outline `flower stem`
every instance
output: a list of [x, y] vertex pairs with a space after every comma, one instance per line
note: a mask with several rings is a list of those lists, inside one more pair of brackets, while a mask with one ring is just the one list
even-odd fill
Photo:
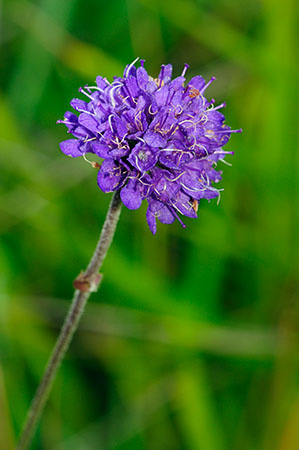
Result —
[[91, 259], [85, 272], [81, 273], [73, 283], [76, 288], [72, 303], [44, 372], [44, 374], [29, 409], [25, 423], [17, 445], [15, 450], [24, 450], [28, 448], [32, 440], [33, 435], [46, 403], [52, 386], [61, 363], [68, 348], [74, 333], [84, 310], [85, 305], [91, 293], [99, 287], [101, 281], [101, 277], [99, 271], [113, 238], [121, 210], [121, 202], [119, 192], [114, 193], [109, 207], [99, 240]]

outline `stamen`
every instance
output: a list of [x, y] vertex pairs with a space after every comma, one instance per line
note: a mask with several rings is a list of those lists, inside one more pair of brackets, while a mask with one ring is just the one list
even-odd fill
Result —
[[93, 97], [83, 90], [84, 89], [80, 87], [78, 90], [81, 94], [82, 93], [92, 100], [95, 100]]
[[186, 186], [185, 184], [181, 183], [181, 186], [190, 191], [197, 192], [201, 192], [206, 190], [207, 189], [206, 187], [202, 188], [198, 189], [200, 188], [191, 188]]
[[83, 140], [84, 143], [92, 141], [98, 139], [96, 137], [90, 138], [88, 140], [88, 136], [87, 135], [84, 141]]
[[144, 172], [140, 167], [138, 163], [138, 159], [137, 155], [135, 155], [135, 159], [136, 165], [138, 169], [140, 172]]
[[223, 159], [219, 159], [219, 161], [220, 161], [226, 165], [231, 167], [232, 165], [232, 164], [228, 162]]
[[219, 189], [218, 194], [219, 194], [218, 197], [217, 202], [217, 206], [219, 206], [221, 198], [221, 194]]
[[134, 99], [126, 83], [125, 85], [123, 85], [124, 90], [129, 94], [128, 98], [132, 101], [136, 103], [137, 103]]
[[108, 173], [112, 176], [116, 176], [119, 177], [121, 174], [121, 167], [116, 167], [114, 168], [113, 168], [111, 172]]
[[[180, 115], [183, 111], [183, 107], [180, 105], [175, 106], [172, 104], [171, 103], [171, 107], [173, 107], [175, 111], [175, 116], [176, 116]], [[176, 110], [179, 106], [180, 110], [178, 113]]]
[[[196, 128], [196, 125], [202, 122], [202, 119], [205, 119], [205, 116], [204, 116], [201, 118], [199, 119], [201, 120], [194, 122], [191, 123], [193, 124], [185, 128], [188, 129], [189, 129], [193, 127]], [[206, 123], [208, 119], [206, 117], [206, 119], [204, 123], [204, 124]]]
[[[148, 192], [150, 188], [150, 187], [154, 185], [152, 184], [145, 183], [142, 181], [142, 177], [143, 175], [142, 173], [141, 178], [139, 178], [139, 182], [143, 184], [143, 185], [148, 187]], [[135, 177], [138, 178], [138, 177], [139, 176]]]
[[93, 89], [101, 92], [104, 93], [104, 90], [96, 86], [86, 86], [90, 89]]
[[96, 113], [87, 110], [77, 109], [77, 111], [83, 113], [88, 114], [92, 116], [96, 115], [94, 114]]
[[178, 125], [182, 125], [184, 123], [189, 122], [193, 123], [193, 120], [189, 119], [187, 119], [183, 120], [183, 121], [178, 123]]
[[186, 173], [185, 171], [181, 173], [176, 177], [177, 178], [171, 179], [165, 176], [166, 179], [171, 182], [177, 181], [180, 177]]
[[207, 184], [208, 187], [213, 190], [218, 191], [218, 189], [214, 188], [211, 187], [210, 179], [208, 175], [207, 174], [207, 173], [202, 172], [202, 176], [205, 180]]
[[201, 94], [199, 90], [195, 88], [191, 87], [189, 91], [189, 94], [188, 94], [191, 99], [195, 98], [199, 96], [201, 96]]
[[[171, 136], [174, 135], [179, 128], [179, 126], [176, 126], [174, 130], [171, 134]], [[169, 131], [170, 132], [173, 125], [172, 125]]]
[[[119, 96], [122, 97], [122, 98], [123, 103], [127, 102], [126, 101], [129, 97], [130, 96], [125, 97]], [[127, 106], [132, 106], [130, 104]]]
[[198, 210], [198, 201], [195, 199], [193, 199], [192, 204], [192, 208], [195, 212], [196, 214]]
[[214, 191], [218, 193], [219, 193], [220, 196], [220, 192], [224, 191], [224, 188], [219, 189], [211, 187], [210, 185], [209, 188], [209, 189]]
[[126, 77], [128, 77], [129, 73], [131, 69], [138, 60], [139, 58], [138, 56], [128, 67], [124, 75]]
[[98, 133], [105, 141], [107, 139], [103, 134], [102, 132], [97, 131], [97, 135]]
[[154, 132], [157, 133], [160, 131], [160, 128], [159, 128], [161, 125], [159, 121], [155, 126], [154, 128]]
[[112, 120], [113, 114], [110, 114], [108, 118], [108, 121], [112, 132], [114, 133], [114, 130], [112, 124]]
[[182, 158], [184, 153], [186, 153], [190, 155], [190, 152], [181, 151], [180, 155], [179, 153], [178, 164], [180, 164]]
[[98, 163], [99, 162], [91, 161], [88, 159], [87, 159], [85, 155], [86, 155], [86, 153], [82, 153], [84, 154], [82, 155], [84, 160], [90, 164], [93, 168], [99, 168], [102, 166]]
[[118, 180], [114, 186], [113, 185], [112, 191], [109, 192], [111, 192], [117, 188], [121, 183], [122, 180], [119, 181]]
[[123, 149], [127, 148], [125, 144], [125, 146], [121, 146], [121, 145], [124, 141], [127, 136], [128, 133], [126, 133], [120, 141], [117, 135], [115, 139], [116, 140], [111, 139], [111, 142], [117, 145], [119, 147], [117, 148]]
[[[144, 185], [147, 186], [147, 190], [146, 194], [143, 195], [146, 197], [149, 195], [150, 189], [152, 185]], [[141, 181], [140, 179], [139, 181]]]
[[200, 155], [199, 160], [203, 160], [208, 158], [211, 155], [208, 152], [208, 151], [205, 146], [204, 146], [201, 144], [193, 144], [199, 147], [199, 149], [203, 149], [205, 153], [205, 156], [201, 156]]
[[113, 108], [114, 107], [116, 106], [116, 102], [114, 96], [114, 91], [118, 88], [123, 86], [123, 84], [116, 84], [118, 85], [114, 85], [111, 89], [109, 93], [109, 94]]
[[152, 112], [151, 107], [152, 109], [152, 104], [150, 104], [150, 106], [148, 108], [149, 114], [154, 115], [158, 113], [158, 109], [156, 112]]
[[140, 111], [134, 116], [135, 120], [135, 123], [137, 127], [138, 130], [138, 125], [141, 132], [142, 130], [143, 132], [143, 125], [141, 119], [142, 111]]
[[207, 149], [204, 145], [200, 144], [197, 144], [199, 147], [200, 148], [204, 151], [207, 156], [206, 157], [210, 156], [209, 155], [209, 153]]

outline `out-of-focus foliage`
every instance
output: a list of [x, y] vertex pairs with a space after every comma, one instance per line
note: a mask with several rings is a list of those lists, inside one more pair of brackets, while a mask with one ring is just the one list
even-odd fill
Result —
[[120, 75], [125, 64], [139, 56], [145, 59], [148, 72], [156, 74], [161, 63], [172, 63], [178, 75], [186, 61], [190, 64], [189, 77], [199, 74], [218, 77], [206, 95], [227, 103], [227, 124], [245, 131], [232, 137], [228, 147], [235, 150], [231, 167], [224, 166], [222, 203], [201, 203], [198, 220], [189, 220], [185, 230], [178, 224], [160, 226], [154, 238], [146, 227], [145, 207], [133, 212], [124, 208], [116, 236], [103, 268], [104, 279], [100, 292], [93, 295], [55, 384], [32, 448], [36, 450], [141, 450], [294, 450], [299, 448], [298, 331], [298, 193], [298, 153], [295, 148], [297, 104], [295, 97], [296, 0], [255, 0], [247, 2], [232, 0], [115, 0], [111, 2], [84, 0], [8, 0], [1, 2], [0, 57], [0, 236], [0, 450], [11, 450], [72, 296], [72, 280], [85, 267], [94, 247], [110, 198], [96, 187], [96, 171], [83, 160], [68, 158], [59, 152], [58, 142], [66, 138], [65, 128], [56, 125], [80, 86], [92, 83], [98, 73], [104, 76]]

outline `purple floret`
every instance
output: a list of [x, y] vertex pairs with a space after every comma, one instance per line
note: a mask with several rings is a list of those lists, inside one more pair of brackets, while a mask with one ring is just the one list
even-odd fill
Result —
[[134, 210], [139, 208], [146, 198], [148, 205], [146, 216], [149, 227], [153, 234], [156, 232], [156, 217], [163, 223], [172, 223], [176, 218], [185, 227], [178, 214], [193, 218], [197, 217], [198, 202], [203, 198], [209, 200], [219, 196], [219, 191], [212, 184], [221, 181], [221, 173], [215, 170], [218, 160], [223, 160], [227, 154], [233, 153], [222, 148], [228, 141], [232, 132], [240, 132], [224, 124], [225, 118], [219, 111], [225, 104], [214, 107], [214, 100], [208, 102], [203, 93], [215, 78], [206, 83], [202, 76], [195, 76], [189, 82], [185, 83], [186, 64], [181, 76], [172, 79], [172, 65], [163, 65], [157, 79], [148, 75], [144, 67], [144, 61], [140, 60], [140, 67], [135, 67], [136, 60], [131, 64], [126, 66], [123, 77], [114, 77], [112, 84], [98, 75], [96, 85], [79, 89], [87, 98], [86, 102], [76, 98], [71, 101], [71, 106], [78, 114], [66, 112], [63, 120], [57, 122], [65, 124], [74, 138], [61, 142], [60, 147], [65, 154], [74, 157], [83, 156], [87, 153], [93, 153], [103, 159], [98, 175], [98, 185], [105, 193], [120, 190], [121, 200], [127, 208]]

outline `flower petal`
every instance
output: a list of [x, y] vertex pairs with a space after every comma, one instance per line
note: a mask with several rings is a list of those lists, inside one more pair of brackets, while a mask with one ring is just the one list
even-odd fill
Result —
[[81, 113], [78, 120], [79, 120], [80, 125], [84, 126], [84, 127], [93, 132], [97, 133], [98, 131], [98, 126], [99, 124], [95, 118], [90, 114], [85, 113]]
[[159, 213], [158, 218], [160, 222], [166, 224], [170, 224], [174, 222], [175, 221], [175, 217], [172, 213], [168, 206], [164, 205], [160, 210]]
[[144, 139], [147, 144], [152, 147], [160, 147], [162, 148], [166, 146], [167, 144], [167, 139], [161, 136], [161, 135], [150, 130], [147, 130], [144, 136]]
[[128, 135], [128, 131], [126, 126], [122, 120], [117, 116], [113, 116], [114, 128], [116, 131], [117, 135], [120, 140], [122, 140], [127, 133]]
[[205, 81], [204, 78], [199, 75], [194, 77], [189, 81], [188, 86], [191, 87], [192, 87], [200, 91], [205, 85]]
[[155, 166], [158, 159], [158, 153], [157, 149], [148, 146], [141, 143], [138, 143], [133, 149], [128, 157], [128, 161], [138, 170], [142, 172], [147, 171], [151, 169]]
[[170, 84], [170, 88], [175, 90], [175, 91], [183, 87], [185, 81], [185, 77], [181, 76], [178, 77], [172, 80]]
[[107, 144], [94, 140], [95, 141], [91, 141], [91, 144], [93, 152], [94, 153], [98, 156], [102, 158], [107, 158], [109, 155], [108, 150], [109, 152], [109, 147]]
[[155, 234], [157, 230], [156, 218], [155, 214], [151, 211], [150, 204], [149, 204], [147, 209], [146, 216], [147, 222], [152, 233], [153, 234]]
[[166, 85], [163, 86], [155, 92], [155, 97], [157, 104], [157, 105], [160, 109], [161, 107], [166, 105], [169, 94], [169, 87]]
[[146, 70], [142, 67], [138, 67], [136, 73], [137, 82], [141, 90], [146, 90], [146, 86], [148, 82], [149, 77]]
[[101, 76], [97, 76], [96, 79], [97, 86], [102, 89], [104, 89], [108, 86], [108, 82], [102, 77]]
[[141, 205], [142, 202], [142, 198], [140, 192], [136, 189], [133, 188], [132, 183], [129, 182], [128, 184], [121, 189], [120, 194], [121, 199], [125, 206], [129, 209], [134, 210], [138, 209]]
[[70, 103], [70, 104], [74, 109], [78, 111], [81, 110], [87, 110], [87, 107], [88, 103], [80, 99], [74, 98]]
[[78, 157], [83, 155], [82, 151], [80, 151], [79, 147], [80, 143], [81, 142], [76, 139], [71, 139], [63, 141], [60, 143], [60, 147], [62, 151], [62, 152], [69, 156], [74, 157]]
[[158, 79], [163, 81], [164, 84], [168, 84], [171, 79], [172, 75], [172, 65], [170, 64], [166, 64], [168, 65], [163, 65], [161, 68], [161, 70], [158, 76]]
[[97, 181], [100, 188], [105, 192], [111, 192], [116, 190], [120, 188], [124, 182], [126, 177], [123, 168], [117, 165], [113, 159], [105, 159], [102, 164], [100, 169], [98, 173]]

